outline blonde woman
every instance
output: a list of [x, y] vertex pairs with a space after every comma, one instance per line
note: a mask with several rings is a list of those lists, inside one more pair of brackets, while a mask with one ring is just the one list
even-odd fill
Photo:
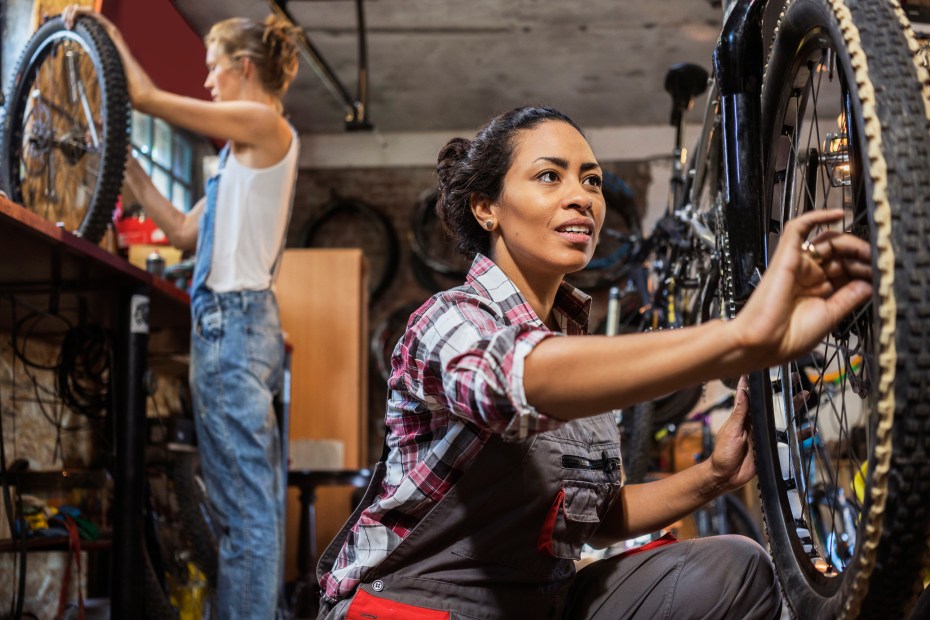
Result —
[[62, 14], [69, 28], [79, 15], [93, 15], [106, 29], [121, 54], [133, 108], [179, 127], [227, 142], [220, 155], [219, 173], [208, 181], [206, 196], [187, 214], [177, 211], [157, 189], [132, 156], [127, 159], [126, 181], [131, 191], [176, 248], [197, 250], [191, 294], [192, 320], [190, 377], [201, 457], [209, 499], [220, 517], [222, 529], [217, 590], [217, 618], [274, 618], [281, 581], [282, 513], [284, 482], [280, 477], [279, 438], [271, 401], [282, 380], [284, 352], [278, 309], [271, 287], [284, 243], [297, 173], [298, 136], [284, 116], [281, 99], [297, 72], [296, 27], [271, 16], [262, 23], [237, 17], [216, 23], [205, 38], [208, 75], [204, 85], [212, 97], [212, 103], [160, 90], [133, 56], [117, 28], [105, 18], [73, 5]]

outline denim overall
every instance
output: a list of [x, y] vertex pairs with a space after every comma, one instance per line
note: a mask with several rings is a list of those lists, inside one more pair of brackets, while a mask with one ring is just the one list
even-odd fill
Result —
[[219, 567], [216, 608], [216, 618], [274, 618], [282, 576], [283, 516], [284, 483], [280, 471], [280, 438], [271, 402], [283, 379], [284, 347], [277, 303], [272, 289], [215, 293], [206, 286], [212, 260], [219, 179], [230, 151], [228, 144], [220, 153], [219, 172], [207, 182], [205, 208], [200, 220], [191, 296], [192, 320], [190, 382], [194, 399], [196, 428], [207, 494], [219, 517], [222, 532], [219, 544]]

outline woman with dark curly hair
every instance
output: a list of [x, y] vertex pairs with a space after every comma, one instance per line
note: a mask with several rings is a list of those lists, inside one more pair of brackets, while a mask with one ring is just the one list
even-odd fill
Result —
[[219, 172], [208, 181], [206, 195], [188, 214], [178, 210], [163, 196], [133, 157], [127, 157], [126, 183], [147, 213], [177, 248], [197, 251], [191, 293], [192, 322], [190, 375], [199, 450], [209, 500], [220, 520], [216, 618], [274, 618], [282, 576], [284, 482], [281, 475], [279, 435], [271, 403], [283, 380], [284, 347], [277, 304], [271, 287], [283, 247], [296, 183], [299, 143], [297, 133], [283, 115], [282, 97], [296, 74], [298, 29], [285, 20], [271, 16], [263, 22], [234, 17], [215, 24], [204, 39], [208, 74], [204, 85], [213, 99], [209, 102], [168, 92], [157, 87], [133, 55], [118, 29], [106, 18], [72, 5], [62, 14], [69, 27], [79, 15], [91, 15], [104, 26], [121, 55], [133, 108], [174, 125], [227, 142], [220, 154]]
[[754, 477], [746, 384], [741, 384], [732, 414], [719, 432], [711, 458], [663, 480], [637, 485], [622, 485], [619, 432], [609, 411], [710, 379], [733, 376], [788, 360], [811, 348], [840, 318], [870, 296], [869, 245], [851, 236], [825, 231], [812, 238], [819, 255], [801, 248], [813, 228], [838, 220], [840, 212], [814, 212], [788, 223], [766, 275], [738, 317], [679, 330], [614, 337], [585, 336], [590, 298], [565, 282], [564, 275], [582, 269], [591, 258], [605, 217], [601, 168], [581, 131], [568, 117], [550, 108], [519, 108], [494, 118], [473, 140], [453, 139], [439, 153], [439, 214], [463, 251], [475, 258], [464, 285], [432, 296], [413, 316], [393, 355], [386, 420], [386, 456], [359, 507], [319, 563], [323, 618], [766, 618], [776, 618], [782, 605], [773, 567], [764, 549], [746, 537], [724, 536], [666, 544], [594, 562], [576, 574], [574, 564], [584, 544], [611, 544], [668, 526], [722, 493], [741, 487]]

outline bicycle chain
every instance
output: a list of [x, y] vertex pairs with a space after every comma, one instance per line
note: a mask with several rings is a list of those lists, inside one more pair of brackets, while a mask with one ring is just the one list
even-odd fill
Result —
[[724, 220], [722, 197], [718, 189], [713, 208], [714, 222], [717, 238], [718, 262], [718, 269], [722, 284], [720, 298], [721, 305], [720, 310], [721, 318], [728, 320], [736, 317], [735, 289], [730, 248], [728, 229]]

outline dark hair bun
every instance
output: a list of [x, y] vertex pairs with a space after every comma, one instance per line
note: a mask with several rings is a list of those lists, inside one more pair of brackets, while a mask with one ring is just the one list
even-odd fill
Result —
[[446, 163], [456, 163], [462, 161], [467, 157], [468, 151], [471, 145], [471, 141], [464, 138], [458, 137], [451, 140], [441, 149], [437, 159], [440, 166]]
[[467, 159], [469, 150], [472, 142], [461, 137], [450, 140], [440, 151], [437, 160], [437, 170], [440, 188], [444, 187], [447, 183], [451, 174], [457, 169], [459, 165]]

